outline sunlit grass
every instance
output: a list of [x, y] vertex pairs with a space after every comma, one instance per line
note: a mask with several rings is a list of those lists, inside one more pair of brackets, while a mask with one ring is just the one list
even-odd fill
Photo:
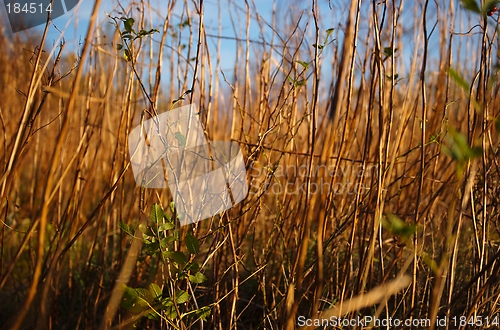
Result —
[[[497, 40], [495, 15], [484, 20], [453, 3], [419, 1], [413, 6], [387, 2], [356, 8], [356, 2], [343, 2], [342, 24], [331, 29], [328, 12], [306, 10], [296, 27], [291, 20], [268, 22], [275, 32], [274, 38], [250, 42], [248, 35], [238, 35], [230, 73], [217, 37], [206, 35], [193, 3], [185, 3], [182, 16], [173, 15], [171, 6], [159, 9], [169, 21], [153, 28], [139, 10], [131, 13], [134, 20], [116, 19], [118, 31], [111, 31], [107, 22], [93, 32], [85, 57], [78, 62], [72, 49], [63, 48], [60, 61], [46, 57], [51, 49], [46, 45], [35, 70], [41, 36], [0, 36], [0, 251], [0, 323], [7, 328], [129, 328], [134, 322], [139, 328], [220, 329], [294, 329], [299, 316], [335, 315], [427, 319], [446, 316], [499, 316], [500, 287], [495, 277], [499, 269], [499, 162]], [[171, 108], [174, 101], [176, 106], [196, 103], [210, 139], [238, 141], [245, 155], [250, 195], [231, 210], [189, 226], [150, 230], [168, 217], [152, 222], [151, 207], [157, 203], [168, 211], [172, 198], [168, 189], [142, 189], [136, 185], [129, 161], [128, 134], [145, 116]], [[242, 28], [255, 23], [258, 7], [232, 7], [239, 10]], [[189, 298], [167, 308], [156, 299], [171, 292], [187, 293]], [[180, 264], [199, 265], [180, 277], [172, 273]], [[132, 41], [125, 37], [130, 30], [152, 32]], [[146, 297], [139, 309], [129, 302], [134, 296]], [[153, 246], [155, 234], [167, 239], [165, 246]], [[76, 65], [86, 65], [77, 81]], [[130, 289], [123, 305], [124, 283]], [[154, 9], [141, 4], [144, 14]], [[361, 293], [372, 299], [362, 304]], [[70, 95], [76, 85], [78, 95]]]

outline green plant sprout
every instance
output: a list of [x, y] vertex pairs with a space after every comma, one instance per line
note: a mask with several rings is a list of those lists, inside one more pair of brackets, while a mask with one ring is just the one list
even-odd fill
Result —
[[[144, 37], [152, 35], [155, 33], [159, 33], [160, 32], [156, 29], [145, 30], [143, 29], [138, 32], [134, 29], [135, 20], [130, 17], [113, 17], [108, 14], [107, 13], [108, 17], [114, 22], [111, 22], [116, 28], [120, 35], [120, 39], [122, 40], [122, 43], [118, 43], [116, 47], [118, 51], [124, 50], [124, 58], [128, 61], [133, 61], [132, 44], [135, 40], [144, 38]], [[120, 21], [123, 22], [124, 30], [120, 32]]]
[[[195, 299], [191, 285], [201, 284], [207, 280], [206, 276], [200, 271], [201, 266], [194, 260], [200, 249], [200, 243], [193, 234], [187, 233], [183, 239], [180, 232], [174, 224], [175, 206], [171, 201], [168, 213], [158, 204], [153, 204], [150, 210], [149, 225], [141, 224], [137, 228], [142, 234], [143, 245], [141, 253], [154, 258], [159, 257], [161, 262], [167, 267], [169, 275], [163, 289], [157, 283], [151, 283], [148, 288], [134, 288], [125, 286], [124, 294], [121, 305], [136, 317], [138, 322], [142, 317], [158, 321], [162, 319], [176, 328], [174, 321], [181, 322], [187, 317], [194, 318], [194, 322], [201, 320], [206, 321], [211, 312], [210, 306], [203, 306], [189, 311], [189, 301]], [[127, 234], [136, 239], [135, 232], [127, 224], [120, 222], [119, 227]], [[183, 242], [189, 256], [182, 252], [174, 249], [174, 245]], [[145, 258], [140, 258], [139, 262], [144, 262]], [[186, 286], [185, 290], [179, 288]]]
[[[297, 76], [298, 77], [292, 78], [291, 76], [287, 76], [287, 78], [290, 82], [294, 89], [295, 88], [306, 86], [308, 78], [310, 77], [310, 75], [303, 79], [299, 78], [308, 70], [311, 63], [314, 61], [312, 60], [308, 62], [300, 60], [296, 60], [295, 62], [300, 65], [302, 69]], [[333, 28], [326, 29], [326, 35], [323, 43], [319, 44], [313, 44], [312, 46], [320, 51], [317, 57], [321, 56], [322, 52], [324, 51], [325, 47], [329, 45], [335, 41], [335, 39], [329, 39], [334, 30]]]

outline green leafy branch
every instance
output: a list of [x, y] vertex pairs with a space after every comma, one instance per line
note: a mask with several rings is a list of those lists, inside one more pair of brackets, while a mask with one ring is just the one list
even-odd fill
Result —
[[[168, 283], [163, 284], [171, 290], [161, 290], [158, 284], [151, 283], [148, 288], [133, 288], [126, 286], [121, 305], [139, 319], [144, 316], [152, 320], [158, 320], [163, 319], [173, 326], [173, 320], [181, 320], [186, 317], [195, 318], [195, 322], [199, 319], [206, 321], [212, 311], [208, 305], [181, 314], [178, 306], [185, 306], [187, 310], [187, 304], [192, 297], [187, 290], [178, 289], [182, 283], [193, 284], [201, 284], [207, 280], [206, 276], [200, 271], [201, 266], [193, 260], [199, 252], [200, 243], [193, 234], [187, 233], [182, 240], [180, 230], [175, 228], [173, 217], [176, 213], [173, 201], [170, 205], [170, 212], [165, 212], [161, 205], [157, 204], [152, 205], [149, 217], [150, 221], [149, 225], [141, 224], [137, 227], [142, 234], [143, 244], [142, 253], [152, 257], [160, 256], [162, 261], [169, 269]], [[119, 222], [120, 228], [130, 236], [135, 237], [135, 232], [126, 224]], [[183, 242], [189, 256], [183, 252], [174, 250], [174, 243]], [[140, 258], [140, 262], [144, 262], [145, 258]]]
[[[300, 71], [296, 78], [293, 78], [287, 75], [287, 79], [291, 82], [290, 83], [294, 88], [298, 88], [306, 85], [308, 77], [303, 79], [299, 78], [301, 76], [308, 70], [311, 63], [314, 61], [312, 60], [308, 62], [299, 60], [294, 61], [302, 67], [301, 73]], [[326, 35], [323, 43], [319, 44], [314, 43], [312, 46], [320, 51], [317, 57], [321, 56], [321, 55], [325, 47], [331, 44], [336, 39], [329, 39], [334, 30], [333, 28], [326, 29]]]
[[[160, 32], [156, 29], [145, 30], [143, 29], [138, 32], [134, 29], [135, 20], [130, 17], [113, 17], [108, 14], [108, 17], [114, 21], [110, 22], [115, 26], [119, 33], [122, 43], [118, 43], [116, 47], [118, 51], [124, 50], [124, 58], [128, 61], [133, 61], [132, 44], [135, 40], [144, 38], [144, 37], [152, 35], [155, 33], [159, 33]], [[124, 30], [120, 31], [120, 20], [123, 24]]]
[[[117, 44], [117, 51], [123, 51], [123, 55], [125, 60], [130, 63], [133, 71], [138, 81], [140, 86], [143, 93], [146, 97], [151, 105], [154, 114], [156, 111], [154, 108], [154, 103], [146, 89], [135, 67], [135, 64], [133, 48], [133, 42], [144, 37], [154, 35], [152, 34], [160, 32], [156, 29], [145, 30], [141, 29], [138, 33], [134, 27], [135, 20], [131, 17], [113, 17], [108, 14], [106, 15], [113, 21], [109, 23], [114, 25], [120, 36], [121, 42]], [[120, 23], [123, 23], [123, 30], [120, 29]]]
[[183, 94], [173, 101], [172, 102], [172, 107], [173, 107], [180, 102], [184, 100], [185, 100], [185, 96], [186, 96], [192, 93], [192, 90], [188, 89], [189, 90], [186, 90]]
[[[384, 47], [383, 50], [384, 57], [382, 60], [383, 63], [392, 57], [393, 57], [398, 50], [398, 48], [386, 47]], [[390, 80], [394, 80], [397, 84], [397, 82], [402, 79], [399, 79], [399, 74], [395, 73], [394, 75], [386, 75], [386, 77]]]
[[330, 41], [330, 37], [334, 30], [334, 28], [330, 28], [326, 30], [326, 36], [324, 41], [322, 44], [318, 44], [314, 43], [312, 46], [315, 48], [319, 48], [317, 49], [322, 50], [327, 46], [330, 45], [336, 39], [331, 39]]

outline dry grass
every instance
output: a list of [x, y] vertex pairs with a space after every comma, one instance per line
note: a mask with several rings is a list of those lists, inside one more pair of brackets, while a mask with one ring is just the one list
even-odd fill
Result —
[[[183, 104], [197, 103], [210, 139], [238, 141], [246, 157], [250, 196], [227, 212], [180, 229], [182, 233], [193, 232], [202, 245], [196, 257], [209, 281], [192, 287], [184, 280], [175, 285], [194, 291], [185, 309], [210, 305], [211, 313], [206, 322], [184, 319], [172, 322], [141, 320], [138, 326], [145, 329], [294, 329], [299, 316], [333, 315], [337, 309], [346, 317], [361, 315], [434, 320], [444, 316], [500, 316], [499, 132], [494, 129], [500, 113], [498, 106], [498, 38], [494, 19], [468, 13], [454, 2], [418, 0], [413, 6], [392, 1], [367, 3], [358, 8], [359, 1], [344, 1], [333, 8], [341, 17], [323, 48], [312, 45], [324, 45], [331, 12], [319, 11], [314, 1], [304, 9], [275, 15], [270, 36], [254, 2], [229, 4], [236, 36], [234, 72], [228, 72], [220, 37], [224, 18], [219, 17], [219, 32], [204, 30], [203, 3], [179, 2], [181, 16], [172, 15], [172, 3], [160, 10], [167, 21], [156, 27], [161, 32], [133, 43], [134, 68], [115, 48], [120, 36], [109, 28], [108, 20], [91, 26], [92, 37], [83, 45], [82, 58], [76, 58], [68, 47], [52, 51], [47, 42], [37, 51], [43, 36], [0, 35], [0, 219], [0, 323], [10, 328], [64, 329], [127, 328], [131, 314], [118, 306], [122, 294], [120, 283], [146, 288], [150, 283], [165, 284], [166, 270], [157, 259], [139, 252], [141, 240], [129, 237], [117, 226], [121, 221], [133, 228], [148, 221], [149, 209], [155, 202], [167, 207], [172, 199], [169, 190], [142, 189], [135, 184], [129, 161], [127, 136], [145, 110], [163, 112], [181, 95], [192, 88]], [[454, 161], [442, 146], [457, 147], [450, 127], [462, 132], [469, 145], [483, 148], [478, 156]], [[129, 8], [137, 26], [149, 30], [147, 19], [153, 9], [141, 2], [139, 11]], [[351, 309], [341, 304], [364, 294], [375, 299]], [[448, 73], [449, 67], [459, 73], [471, 87], [467, 92]], [[249, 36], [249, 22], [268, 36], [256, 41]], [[402, 288], [391, 280], [411, 277]], [[392, 283], [391, 297], [379, 294]], [[142, 83], [151, 99], [150, 104], [142, 91]]]

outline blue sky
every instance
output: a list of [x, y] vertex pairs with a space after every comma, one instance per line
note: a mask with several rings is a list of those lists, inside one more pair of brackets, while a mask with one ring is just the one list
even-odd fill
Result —
[[[239, 33], [244, 33], [245, 16], [244, 9], [245, 3], [241, 1], [220, 0], [220, 5], [217, 0], [204, 1], [204, 21], [207, 34], [218, 34], [219, 14], [223, 21], [221, 34], [226, 37], [236, 37], [245, 38]], [[50, 27], [47, 40], [47, 45], [53, 45], [62, 34], [56, 29], [64, 31], [63, 36], [66, 43], [66, 49], [78, 50], [79, 43], [85, 38], [91, 13], [94, 5], [94, 1], [85, 1], [80, 2], [79, 6], [65, 15], [53, 20], [53, 26]], [[228, 39], [221, 39], [221, 48], [222, 67], [231, 75], [232, 65], [235, 61], [236, 41]], [[273, 2], [268, 0], [256, 0], [249, 2], [252, 7], [252, 12], [259, 14], [263, 25], [272, 23], [272, 10]], [[103, 25], [108, 24], [109, 20], [105, 13], [109, 13], [113, 16], [121, 16], [117, 11], [117, 1], [103, 0], [98, 12], [98, 22]], [[167, 1], [153, 0], [150, 5], [157, 11], [153, 16], [153, 27], [161, 30], [164, 18], [167, 12]], [[262, 40], [257, 24], [257, 17], [253, 15], [250, 26], [251, 40]], [[178, 1], [173, 13], [172, 24], [177, 24], [181, 18], [183, 1]], [[45, 26], [38, 26], [27, 31], [42, 35]], [[212, 49], [211, 54], [215, 53], [216, 38], [208, 37], [209, 45]], [[288, 7], [289, 1], [279, 0], [276, 3], [277, 8]], [[265, 39], [270, 41], [273, 31], [267, 27]], [[230, 12], [233, 17], [234, 23], [239, 31], [235, 33], [229, 16]], [[3, 21], [6, 10], [2, 7], [0, 15]], [[281, 10], [279, 19], [283, 19], [284, 15], [290, 14]], [[152, 37], [156, 40], [160, 40], [160, 36], [157, 34]], [[197, 24], [197, 17], [193, 17], [194, 24]], [[299, 2], [303, 6], [309, 4], [306, 2]], [[124, 6], [128, 5], [123, 1]]]
[[[300, 25], [302, 30], [308, 24], [308, 33], [305, 38], [310, 45], [314, 42], [312, 31], [313, 24], [310, 14], [310, 8], [312, 1], [264, 0], [248, 0], [251, 9], [250, 38], [257, 41], [271, 40], [272, 36], [277, 37], [277, 33], [267, 25], [272, 25], [273, 18], [278, 21], [293, 24], [304, 13]], [[240, 0], [204, 0], [204, 21], [207, 34], [218, 35], [218, 28], [219, 16], [223, 17], [221, 36], [245, 39], [245, 2]], [[65, 39], [67, 50], [77, 50], [80, 42], [85, 38], [90, 16], [95, 1], [82, 0], [78, 8], [54, 20], [54, 25], [62, 30], [68, 25], [63, 35]], [[332, 36], [337, 39], [336, 43], [341, 44], [343, 35], [341, 31], [346, 20], [349, 1], [338, 1], [318, 0], [320, 21], [320, 31], [325, 31], [329, 28], [336, 28]], [[405, 68], [409, 66], [414, 47], [422, 47], [413, 43], [413, 31], [419, 21], [418, 17], [413, 17], [415, 6], [420, 6], [412, 1], [405, 1], [405, 8], [401, 22], [407, 31], [408, 44], [405, 43], [403, 58]], [[226, 77], [231, 77], [235, 59], [236, 40], [221, 39], [221, 69], [226, 72]], [[121, 16], [117, 11], [117, 2], [113, 0], [103, 0], [99, 13], [98, 22], [111, 32], [112, 28], [105, 13], [109, 13], [115, 16]], [[160, 30], [167, 11], [167, 1], [151, 0], [151, 5], [156, 11], [153, 15], [152, 27]], [[436, 47], [436, 41], [439, 42], [439, 33], [436, 29], [431, 39], [429, 51], [432, 65], [432, 58], [439, 57], [439, 47]], [[178, 24], [181, 19], [183, 1], [177, 1], [177, 5], [173, 12], [172, 24]], [[46, 44], [51, 45], [59, 38], [60, 34], [55, 28], [51, 26]], [[323, 69], [324, 86], [328, 86], [330, 81], [334, 78], [332, 73]], [[435, 9], [431, 3], [428, 16], [430, 30], [435, 19]], [[368, 28], [362, 21], [360, 27], [360, 47]], [[208, 37], [208, 41], [211, 54], [215, 54], [216, 38]], [[323, 54], [327, 66], [334, 47], [328, 47]], [[363, 2], [361, 14], [366, 16], [370, 11], [370, 2]], [[0, 18], [5, 21], [5, 7], [0, 5]], [[30, 29], [40, 34], [44, 31], [42, 26]], [[292, 31], [277, 31], [285, 38]], [[197, 26], [197, 17], [193, 17], [194, 30]], [[158, 33], [152, 37], [157, 41], [161, 38]], [[274, 18], [272, 12], [274, 4], [277, 12]], [[467, 21], [463, 29], [468, 30]], [[252, 43], [253, 48], [259, 45]], [[278, 54], [274, 54], [279, 62]], [[137, 17], [137, 12], [131, 16]], [[259, 29], [259, 23], [264, 27]], [[232, 29], [235, 24], [236, 32]], [[123, 2], [126, 7], [128, 2]], [[264, 36], [259, 35], [263, 31]], [[188, 1], [191, 8], [192, 4]], [[404, 76], [403, 72], [400, 77]]]
[[[275, 20], [292, 22], [299, 17], [302, 12], [306, 13], [301, 21], [301, 27], [311, 23], [308, 17], [310, 13], [310, 1], [298, 1], [292, 2], [285, 0], [279, 0], [275, 2], [267, 0], [248, 1], [252, 12], [249, 34], [251, 40], [260, 41], [270, 41], [275, 32], [269, 27], [273, 21], [273, 4], [276, 11]], [[218, 35], [219, 15], [222, 21], [221, 36], [232, 38], [236, 37], [245, 39], [245, 23], [246, 17], [244, 1], [225, 0], [204, 0], [204, 21], [206, 34]], [[47, 45], [53, 45], [61, 35], [57, 29], [64, 30], [63, 36], [66, 42], [66, 50], [76, 50], [85, 37], [93, 7], [95, 1], [81, 1], [78, 7], [53, 21], [54, 26], [50, 27], [47, 41]], [[221, 68], [225, 73], [227, 79], [231, 80], [233, 72], [233, 67], [236, 60], [236, 41], [229, 39], [221, 39]], [[113, 16], [121, 16], [117, 9], [117, 1], [103, 0], [98, 12], [98, 22], [103, 26], [112, 30], [109, 19], [105, 13], [109, 13]], [[167, 10], [167, 1], [152, 0], [151, 5], [155, 10], [152, 27], [161, 30]], [[347, 8], [334, 7], [330, 9], [327, 1], [320, 1], [322, 8], [320, 14], [332, 15], [331, 19], [321, 20], [325, 22], [340, 18]], [[178, 24], [181, 20], [183, 1], [178, 1], [173, 11], [172, 24]], [[215, 53], [215, 49], [217, 42], [217, 38], [207, 37], [211, 55]], [[39, 26], [29, 30], [39, 34], [43, 32], [44, 26]], [[193, 27], [196, 37], [197, 17], [193, 15]], [[152, 37], [159, 42], [160, 35], [156, 34]], [[138, 17], [138, 12], [134, 12], [131, 17]], [[321, 27], [323, 31], [332, 26]], [[313, 39], [308, 39], [309, 44], [313, 44]], [[251, 47], [259, 45], [252, 43]], [[188, 2], [191, 9], [194, 7]], [[187, 33], [183, 33], [186, 38]]]
[[[85, 37], [94, 3], [93, 1], [81, 1], [78, 8], [54, 20], [54, 25], [62, 30], [69, 21], [70, 23], [67, 29], [64, 33], [64, 37], [67, 42], [76, 41]], [[217, 30], [219, 10], [217, 1], [204, 1], [204, 5], [205, 27], [208, 33], [217, 34]], [[109, 13], [115, 16], [120, 16], [116, 11], [117, 6], [115, 1], [104, 0], [101, 5], [98, 12], [99, 16], [97, 21], [102, 23], [109, 21], [104, 13]], [[259, 13], [266, 20], [270, 23], [271, 19], [272, 1], [258, 0], [254, 2]], [[221, 4], [221, 13], [223, 20], [226, 20], [226, 24], [223, 24], [223, 30], [222, 34], [226, 36], [234, 36], [230, 22], [228, 18], [228, 1], [223, 0]], [[152, 2], [152, 7], [160, 14], [165, 15], [167, 11], [167, 6], [166, 1], [161, 1], [157, 0]], [[236, 19], [241, 19], [237, 23], [244, 23], [245, 15], [237, 10], [234, 10], [234, 6], [240, 6], [240, 2], [244, 7], [244, 1], [231, 2], [232, 12]], [[156, 14], [153, 18], [153, 27], [160, 29], [163, 23], [164, 17]], [[180, 17], [182, 1], [178, 1], [176, 6], [173, 11], [174, 21], [176, 17]], [[49, 32], [49, 38], [56, 40], [60, 34], [55, 28], [51, 28]], [[253, 37], [258, 37], [258, 30], [251, 28], [250, 33]], [[39, 26], [30, 30], [43, 33], [43, 26]], [[277, 3], [284, 2], [281, 0]]]

